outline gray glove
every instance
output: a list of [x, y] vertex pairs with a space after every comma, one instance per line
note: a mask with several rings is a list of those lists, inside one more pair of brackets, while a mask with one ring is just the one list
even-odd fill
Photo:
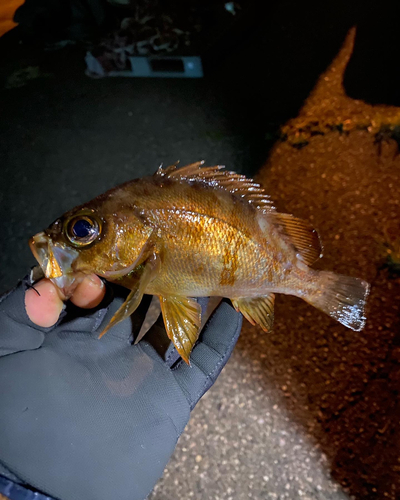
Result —
[[[89, 312], [80, 310], [71, 305], [56, 326], [46, 329], [34, 325], [27, 316], [24, 305], [25, 282], [21, 282], [12, 293], [3, 298], [0, 307], [0, 475], [62, 500], [144, 500], [162, 473], [190, 416], [190, 412], [204, 393], [210, 388], [229, 358], [240, 332], [241, 316], [227, 303], [222, 303], [207, 323], [192, 354], [190, 367], [181, 361], [173, 348], [165, 349], [165, 331], [160, 320], [138, 345], [132, 345], [132, 335], [138, 334], [145, 312], [143, 307], [129, 320], [120, 323], [99, 340], [97, 336], [123, 301], [121, 297], [108, 297], [108, 308], [104, 304]], [[116, 293], [116, 288], [108, 287], [108, 295]]]

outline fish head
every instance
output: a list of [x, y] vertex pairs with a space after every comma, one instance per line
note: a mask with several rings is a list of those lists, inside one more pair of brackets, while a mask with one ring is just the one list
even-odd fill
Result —
[[91, 203], [85, 206], [81, 206], [68, 212], [56, 220], [46, 229], [33, 236], [29, 241], [29, 245], [45, 276], [55, 284], [66, 298], [70, 297], [79, 283], [85, 275], [93, 273], [110, 280], [115, 280], [127, 274], [140, 264], [140, 257], [143, 253], [143, 249], [152, 231], [133, 210], [117, 210], [113, 207], [106, 207], [98, 203]]
[[71, 295], [85, 274], [92, 272], [91, 266], [83, 266], [87, 254], [83, 251], [92, 245], [99, 237], [101, 233], [101, 220], [95, 214], [93, 210], [80, 210], [75, 213], [68, 213], [55, 221], [45, 230], [38, 233], [29, 239], [29, 245], [34, 256], [38, 262], [46, 278], [50, 279], [63, 293], [67, 299]]

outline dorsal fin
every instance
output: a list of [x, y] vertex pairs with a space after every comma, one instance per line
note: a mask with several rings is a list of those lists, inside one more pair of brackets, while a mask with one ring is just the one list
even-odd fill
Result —
[[161, 177], [166, 177], [170, 179], [181, 180], [188, 182], [202, 183], [211, 187], [224, 189], [242, 200], [247, 202], [255, 207], [268, 212], [275, 210], [271, 200], [260, 185], [253, 180], [244, 176], [231, 171], [223, 170], [224, 166], [219, 165], [208, 167], [204, 167], [204, 161], [200, 161], [177, 169], [177, 163], [166, 168], [160, 166], [155, 175]]
[[323, 249], [318, 233], [309, 222], [295, 217], [289, 214], [275, 213], [274, 213], [269, 216], [273, 223], [279, 227], [290, 243], [292, 243], [304, 262], [308, 265], [312, 264], [321, 257]]

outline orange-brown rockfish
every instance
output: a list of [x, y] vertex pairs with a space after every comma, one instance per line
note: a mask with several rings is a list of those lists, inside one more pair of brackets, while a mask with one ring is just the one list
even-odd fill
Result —
[[272, 328], [275, 293], [282, 293], [297, 296], [330, 315], [344, 325], [357, 331], [361, 330], [365, 324], [364, 308], [370, 285], [360, 279], [338, 275], [332, 272], [312, 270], [309, 266], [321, 256], [321, 247], [317, 233], [308, 223], [290, 215], [278, 213], [260, 185], [242, 175], [223, 170], [220, 166], [204, 167], [202, 161], [180, 168], [175, 165], [165, 168], [160, 167], [154, 175], [125, 183], [66, 213], [47, 229], [31, 238], [30, 246], [46, 277], [50, 279], [69, 297], [84, 275], [94, 273], [112, 282], [120, 284], [131, 290], [125, 302], [114, 316], [104, 332], [133, 313], [145, 293], [159, 296], [166, 330], [182, 358], [187, 362], [192, 348], [198, 337], [201, 321], [201, 310], [194, 297], [209, 296], [226, 297], [253, 324], [257, 324], [267, 331]]

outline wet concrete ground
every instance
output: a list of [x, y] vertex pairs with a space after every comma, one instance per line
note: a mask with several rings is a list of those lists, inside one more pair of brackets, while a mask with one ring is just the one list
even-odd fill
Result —
[[[320, 231], [326, 253], [319, 267], [368, 279], [372, 284], [367, 327], [361, 334], [349, 331], [296, 298], [277, 297], [275, 330], [270, 336], [245, 323], [237, 348], [213, 389], [199, 403], [172, 459], [150, 498], [154, 500], [190, 499], [296, 499], [399, 498], [399, 440], [398, 407], [399, 373], [398, 324], [399, 282], [380, 267], [387, 256], [385, 244], [391, 237], [396, 245], [399, 215], [399, 158], [395, 141], [382, 141], [380, 149], [369, 132], [355, 129], [346, 134], [337, 132], [313, 136], [302, 150], [294, 148], [289, 141], [277, 144], [258, 176], [274, 199], [279, 209], [311, 220]], [[75, 56], [64, 56], [63, 64], [57, 63], [54, 55], [46, 58], [42, 70], [53, 74], [18, 89], [1, 90], [0, 152], [2, 181], [0, 226], [2, 263], [0, 271], [1, 290], [11, 286], [34, 261], [25, 242], [30, 235], [43, 228], [60, 213], [125, 180], [153, 172], [160, 162], [168, 163], [180, 159], [185, 162], [205, 158], [209, 164], [219, 162], [241, 172], [255, 172], [262, 165], [260, 123], [252, 120], [251, 99], [238, 96], [238, 103], [226, 96], [223, 77], [201, 81], [121, 80], [89, 80]], [[35, 64], [34, 58], [23, 55], [23, 64]], [[16, 63], [8, 61], [7, 72]]]

